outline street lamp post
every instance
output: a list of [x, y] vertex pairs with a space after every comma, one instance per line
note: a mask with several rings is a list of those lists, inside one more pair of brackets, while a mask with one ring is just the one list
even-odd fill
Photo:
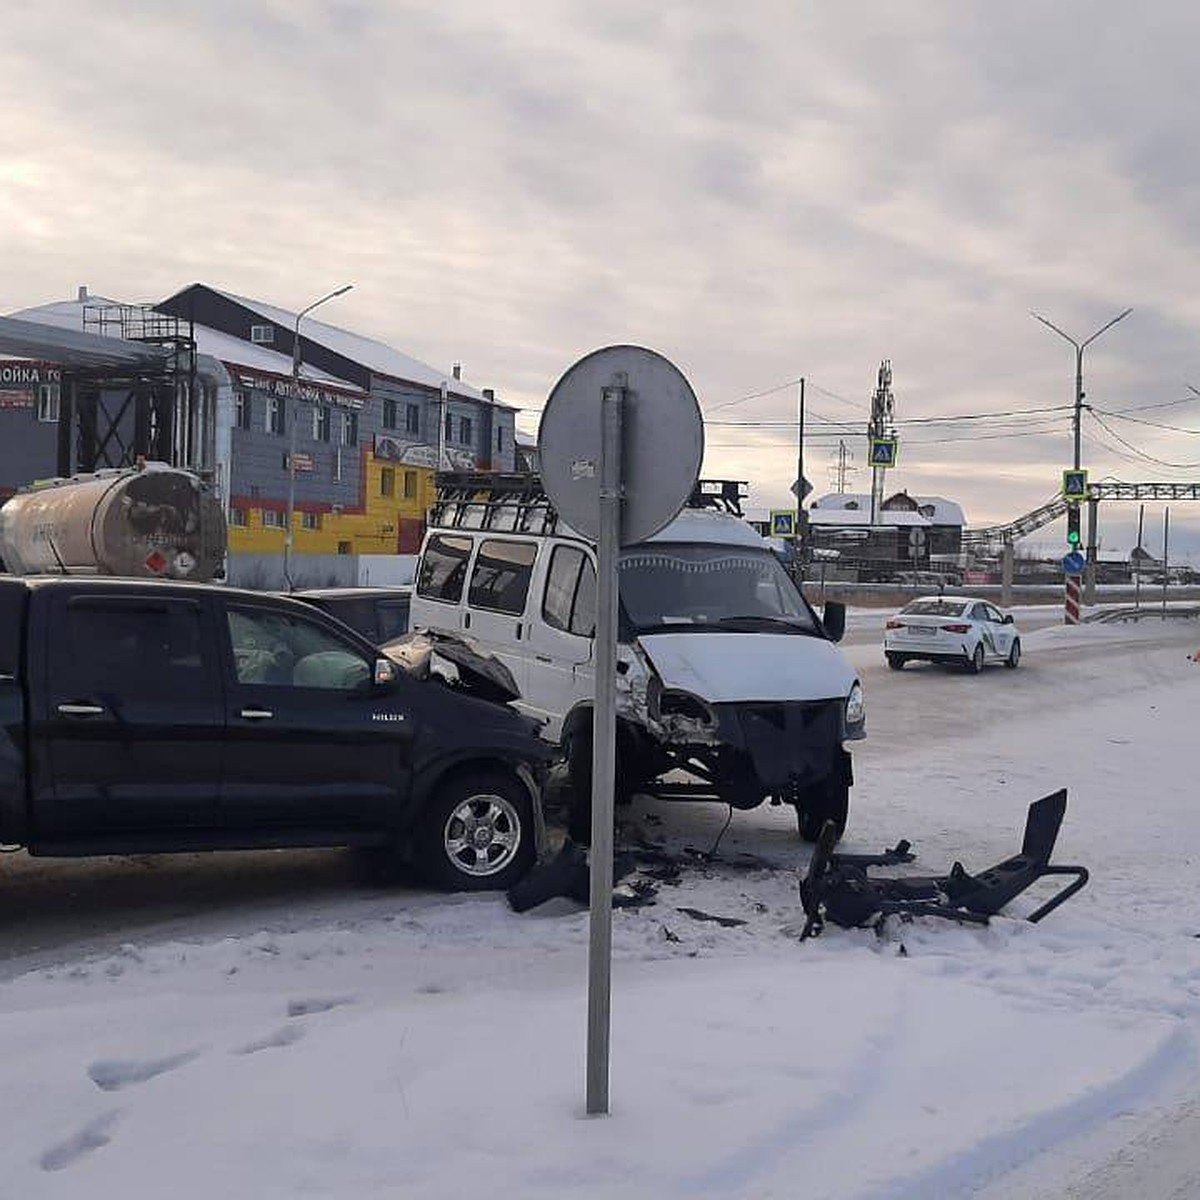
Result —
[[292, 557], [294, 533], [296, 459], [296, 433], [299, 415], [301, 360], [300, 322], [304, 316], [320, 305], [351, 290], [354, 284], [347, 284], [325, 295], [298, 312], [295, 319], [292, 361], [292, 403], [289, 417], [288, 486], [283, 571], [288, 590], [293, 590], [292, 567]]
[[1030, 312], [1033, 317], [1072, 344], [1076, 352], [1076, 371], [1073, 419], [1074, 452], [1073, 466], [1077, 471], [1081, 465], [1081, 414], [1084, 396], [1082, 378], [1082, 362], [1084, 349], [1115, 324], [1129, 315], [1132, 309], [1128, 308], [1109, 321], [1081, 343], [1047, 319], [1035, 312]]
[[[1081, 342], [1072, 337], [1047, 319], [1035, 312], [1030, 312], [1033, 317], [1073, 345], [1076, 355], [1075, 392], [1073, 410], [1073, 468], [1079, 471], [1081, 464], [1081, 416], [1084, 397], [1082, 371], [1083, 350], [1114, 325], [1130, 314], [1132, 308], [1126, 308]], [[1095, 603], [1097, 544], [1096, 540], [1097, 508], [1093, 501], [1090, 510], [1086, 566], [1084, 576], [1084, 603], [1089, 606]]]

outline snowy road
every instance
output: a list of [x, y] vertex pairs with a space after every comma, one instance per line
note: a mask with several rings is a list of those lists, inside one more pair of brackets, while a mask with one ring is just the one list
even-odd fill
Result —
[[[300, 916], [329, 902], [368, 905], [380, 898], [379, 889], [368, 884], [350, 852], [272, 851], [211, 855], [147, 856], [93, 860], [37, 860], [20, 853], [0, 858], [7, 928], [0, 937], [0, 980], [8, 975], [7, 958], [32, 953], [50, 960], [70, 945], [91, 952], [117, 947], [131, 935], [182, 936], [223, 930], [224, 923]], [[884, 612], [852, 611], [844, 649], [862, 677], [868, 700], [868, 740], [854, 748], [859, 777], [869, 776], [868, 765], [976, 734], [979, 729], [1045, 710], [1053, 716], [1073, 699], [1088, 698], [1097, 686], [1108, 692], [1145, 684], [1141, 656], [1146, 646], [1177, 644], [1181, 630], [1148, 622], [1102, 633], [1082, 629], [1069, 637], [1057, 608], [1031, 606], [1017, 611], [1029, 652], [1017, 673], [991, 666], [978, 678], [928, 664], [911, 664], [900, 674], [886, 669], [879, 644]], [[715, 810], [707, 806], [690, 811], [706, 830]], [[26, 968], [23, 960], [10, 969]]]
[[[1200, 1094], [1200, 835], [1191, 752], [1200, 705], [1200, 626], [1174, 623], [1030, 631], [1023, 667], [970, 676], [924, 667], [887, 672], [875, 642], [848, 646], [867, 683], [869, 738], [856, 752], [857, 785], [846, 849], [871, 850], [911, 837], [926, 872], [959, 858], [976, 869], [1014, 852], [1028, 802], [1065, 784], [1071, 796], [1056, 859], [1090, 867], [1090, 887], [1039, 926], [1004, 917], [982, 931], [923, 921], [874, 933], [835, 929], [800, 945], [795, 873], [806, 861], [788, 812], [769, 806], [727, 817], [716, 805], [638, 803], [631, 818], [668, 848], [720, 846], [715, 861], [695, 864], [651, 906], [614, 914], [613, 1116], [581, 1120], [587, 915], [565, 902], [517, 917], [499, 899], [371, 890], [355, 881], [343, 854], [133, 862], [71, 877], [75, 906], [56, 900], [49, 867], [7, 876], [0, 1042], [5, 1061], [0, 1178], [20, 1197], [395, 1196], [453, 1200], [478, 1193], [526, 1198], [824, 1197], [828, 1200], [1031, 1199], [1195, 1196], [1196, 1097]], [[695, 918], [689, 910], [726, 917], [725, 926]]]

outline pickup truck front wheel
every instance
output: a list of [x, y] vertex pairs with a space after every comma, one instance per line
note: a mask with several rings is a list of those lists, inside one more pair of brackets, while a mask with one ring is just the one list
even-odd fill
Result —
[[527, 872], [536, 857], [535, 836], [531, 801], [518, 779], [497, 769], [483, 769], [453, 776], [438, 788], [431, 797], [416, 834], [417, 868], [434, 886], [457, 891], [507, 889]]

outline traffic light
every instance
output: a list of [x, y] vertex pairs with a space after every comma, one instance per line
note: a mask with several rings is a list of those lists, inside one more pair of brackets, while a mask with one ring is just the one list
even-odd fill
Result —
[[1077, 549], [1081, 543], [1080, 520], [1080, 509], [1078, 505], [1072, 504], [1067, 507], [1067, 532], [1066, 539], [1071, 549]]

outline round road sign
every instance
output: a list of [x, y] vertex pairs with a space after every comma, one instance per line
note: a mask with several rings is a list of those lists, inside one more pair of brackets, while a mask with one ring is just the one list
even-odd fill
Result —
[[570, 367], [553, 389], [539, 423], [538, 443], [541, 475], [546, 494], [564, 522], [587, 538], [597, 538], [600, 524], [600, 459], [602, 439], [602, 397], [606, 388], [624, 387], [620, 471], [623, 488], [620, 542], [626, 544], [642, 541], [659, 531], [679, 513], [694, 489], [703, 456], [703, 424], [696, 396], [683, 374], [664, 356], [640, 346], [618, 345], [594, 351]]

